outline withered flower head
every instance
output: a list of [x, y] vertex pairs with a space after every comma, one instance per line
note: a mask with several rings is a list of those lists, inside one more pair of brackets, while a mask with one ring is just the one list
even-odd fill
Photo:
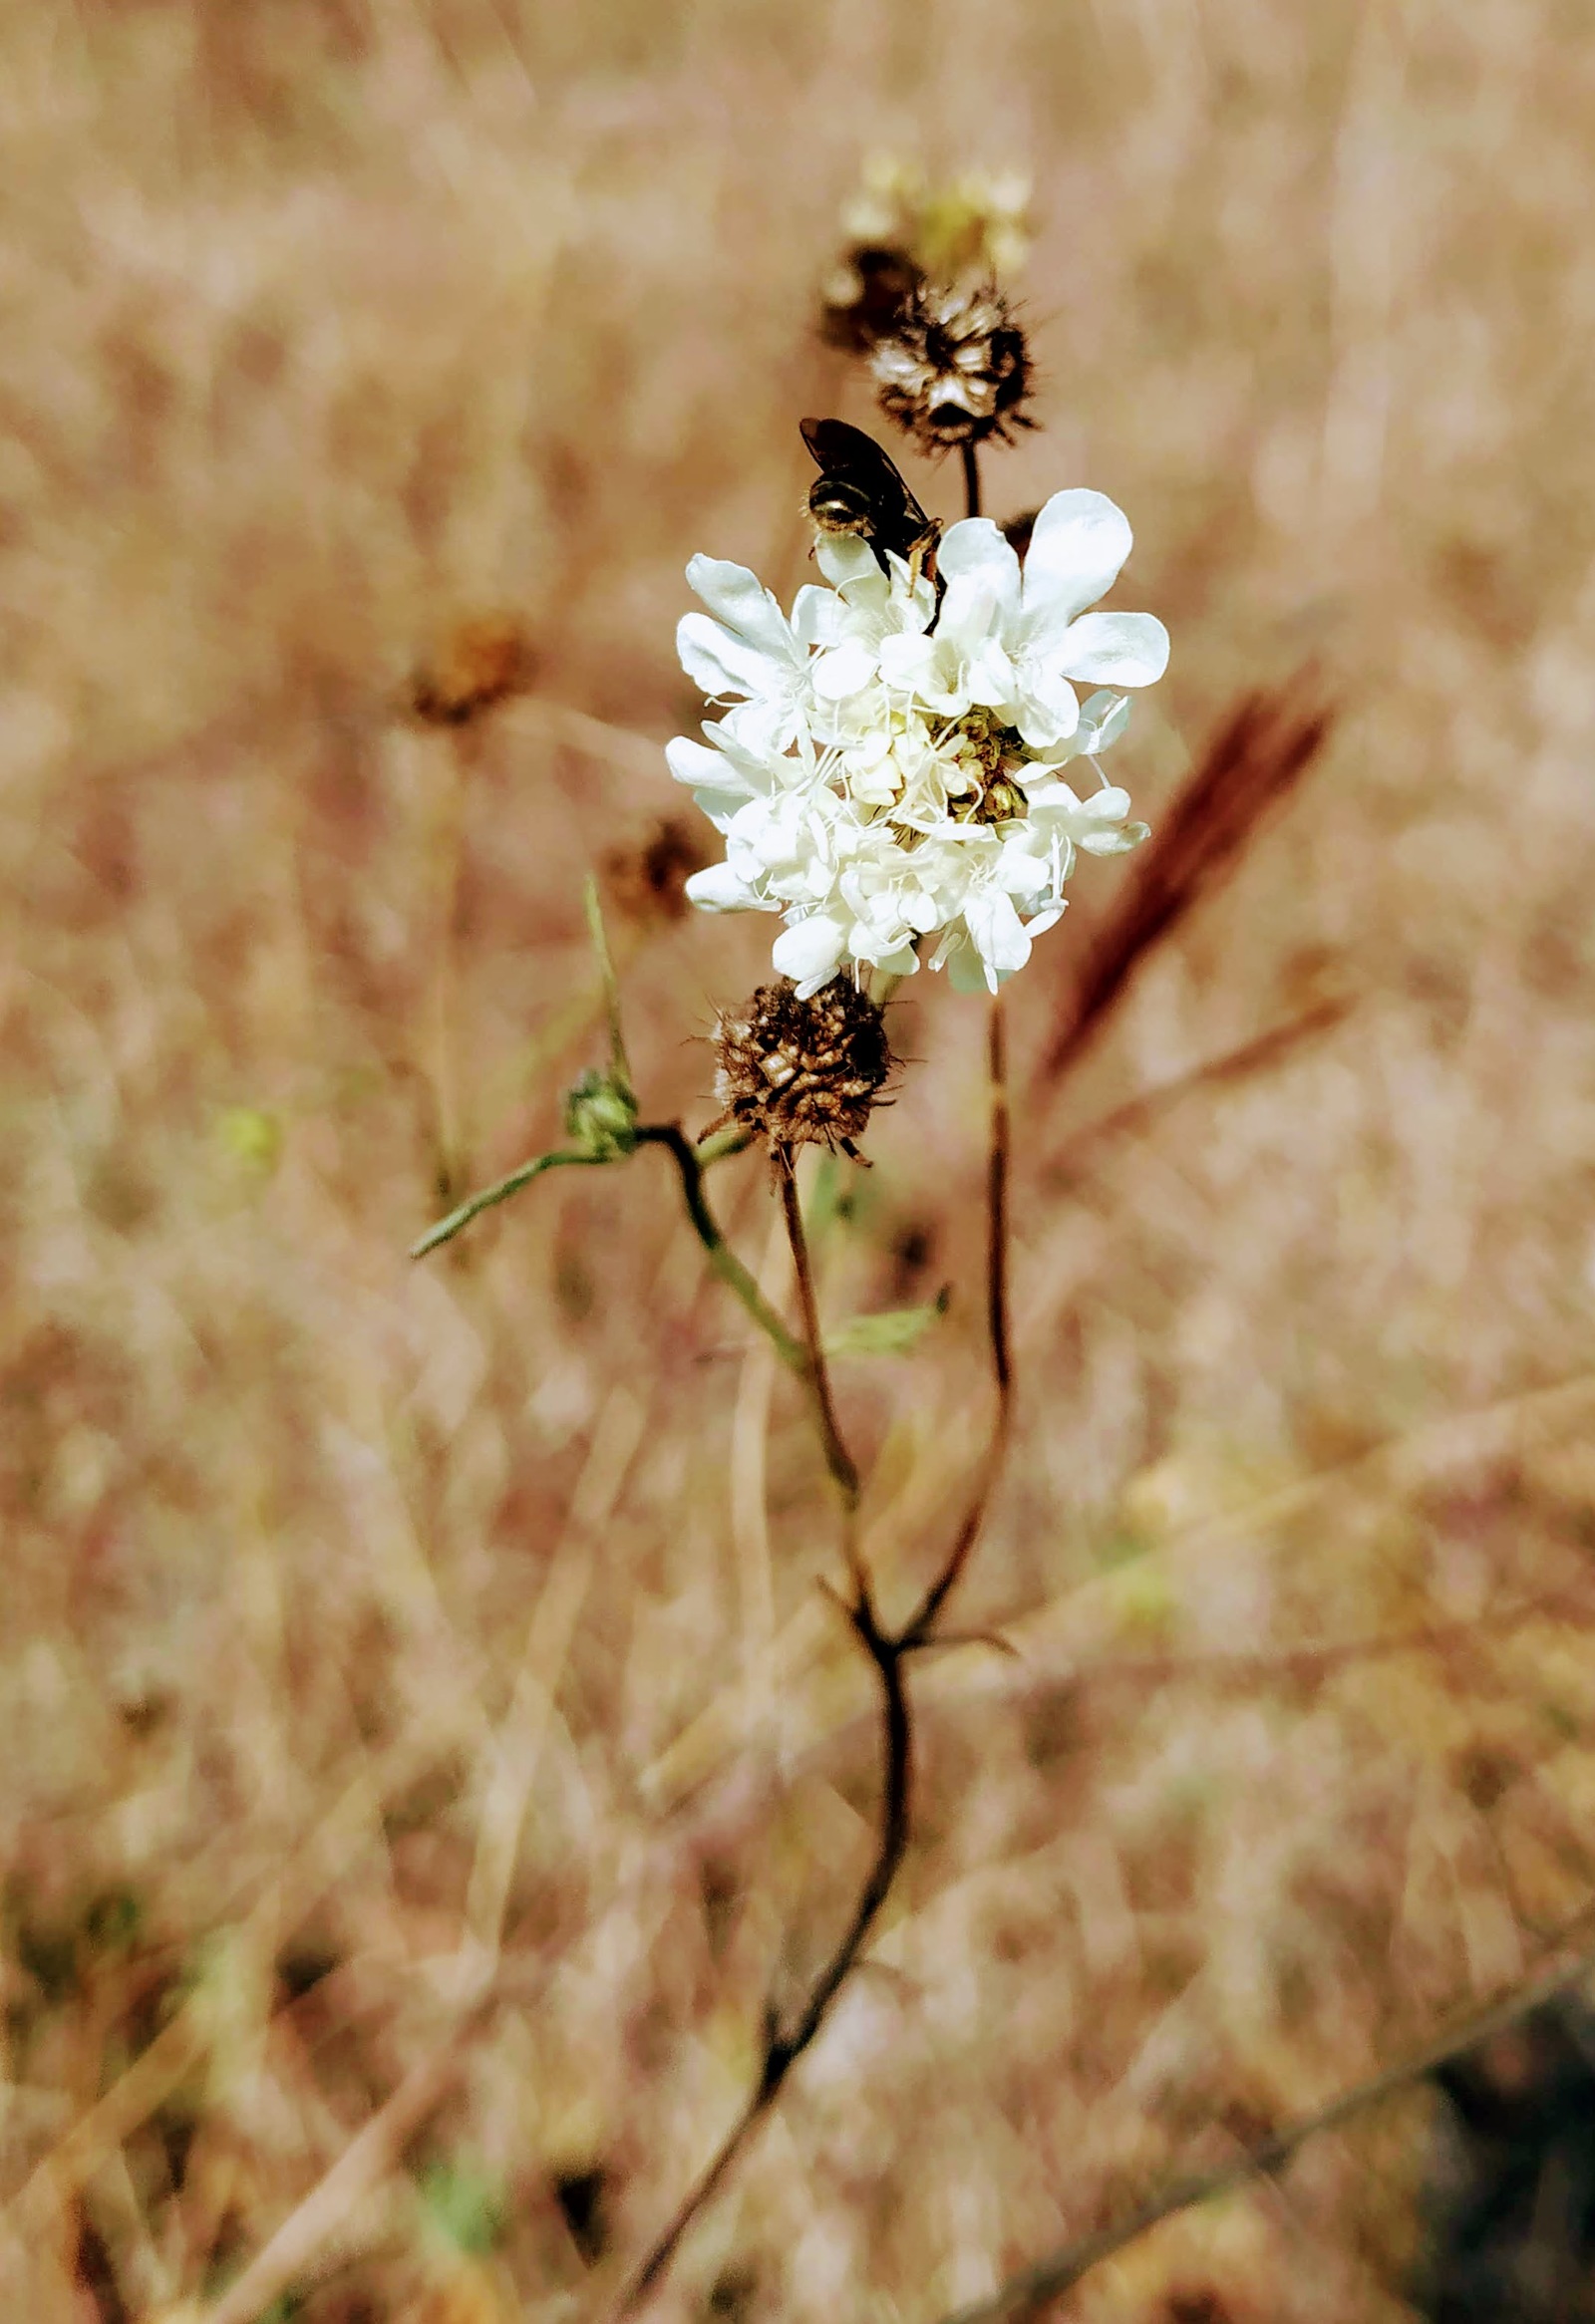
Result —
[[525, 691], [532, 678], [533, 655], [519, 619], [511, 614], [475, 617], [458, 623], [440, 642], [429, 662], [413, 677], [411, 703], [416, 715], [432, 724], [462, 726], [508, 697]]
[[905, 300], [927, 277], [943, 283], [1011, 279], [1023, 266], [1029, 245], [1029, 182], [1021, 172], [972, 168], [949, 181], [931, 181], [920, 166], [884, 151], [866, 157], [860, 182], [841, 212], [844, 250], [821, 292], [823, 334], [832, 344], [865, 354], [890, 330]]
[[930, 453], [990, 439], [1010, 440], [1013, 430], [1033, 425], [1023, 410], [1031, 385], [1031, 366], [1025, 336], [995, 284], [954, 286], [921, 283], [903, 302], [890, 332], [877, 340], [869, 358], [882, 411]]
[[852, 1153], [894, 1065], [881, 1008], [843, 975], [802, 1001], [790, 981], [759, 988], [748, 1002], [720, 1013], [715, 1037], [717, 1061], [716, 1092], [724, 1108], [714, 1128], [734, 1123], [777, 1148], [816, 1142]]
[[658, 817], [648, 835], [639, 842], [611, 847], [602, 859], [610, 903], [631, 922], [677, 921], [687, 916], [690, 908], [686, 891], [688, 876], [702, 868], [707, 858], [694, 830], [679, 816]]
[[919, 267], [907, 251], [896, 246], [865, 244], [849, 248], [821, 289], [821, 332], [827, 343], [856, 354], [868, 354], [895, 325], [904, 305], [923, 280]]

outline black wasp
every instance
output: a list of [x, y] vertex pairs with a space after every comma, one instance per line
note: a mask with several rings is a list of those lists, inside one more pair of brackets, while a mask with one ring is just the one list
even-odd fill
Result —
[[810, 488], [807, 504], [810, 517], [822, 532], [867, 540], [882, 571], [888, 571], [888, 552], [905, 559], [915, 580], [931, 560], [942, 528], [937, 520], [927, 517], [887, 452], [862, 431], [836, 419], [805, 419], [799, 423], [803, 439], [821, 472]]

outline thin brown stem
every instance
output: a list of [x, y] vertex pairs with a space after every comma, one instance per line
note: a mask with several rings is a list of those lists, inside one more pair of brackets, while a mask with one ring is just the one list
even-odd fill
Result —
[[842, 1506], [845, 1551], [853, 1595], [843, 1605], [849, 1624], [875, 1669], [881, 1689], [882, 1759], [880, 1821], [875, 1851], [848, 1924], [811, 1987], [799, 2015], [784, 2030], [769, 2011], [758, 2082], [704, 2172], [644, 2260], [616, 2311], [617, 2322], [638, 2312], [662, 2278], [687, 2232], [713, 2197], [756, 2131], [774, 2106], [793, 2067], [817, 2038], [836, 1996], [858, 1961], [906, 1854], [911, 1824], [912, 1724], [905, 1678], [906, 1647], [900, 1638], [882, 1628], [855, 1539], [859, 1486], [857, 1467], [842, 1438], [833, 1403], [792, 1149], [778, 1148], [775, 1157], [784, 1215], [796, 1273], [802, 1340], [817, 1430]]
[[1007, 1068], [1006, 1022], [1001, 992], [991, 997], [988, 1023], [988, 1059], [990, 1119], [990, 1146], [988, 1168], [988, 1247], [987, 1251], [988, 1324], [994, 1375], [1004, 1417], [1012, 1397], [1013, 1373], [1009, 1326], [1009, 1191], [1011, 1152], [1011, 1107]]
[[1012, 1428], [1014, 1377], [1009, 1314], [1011, 1115], [1005, 1020], [1001, 994], [991, 1000], [988, 1028], [990, 1131], [987, 1216], [987, 1318], [991, 1358], [997, 1401], [993, 1430], [970, 1499], [947, 1559], [898, 1638], [906, 1651], [932, 1644], [935, 1622], [965, 1571], [978, 1540], [1006, 1458]]
[[966, 500], [966, 514], [970, 517], [979, 516], [982, 511], [981, 492], [977, 447], [973, 441], [964, 441], [961, 450]]
[[848, 1561], [856, 1583], [862, 1584], [851, 1542], [852, 1521], [858, 1506], [860, 1491], [858, 1469], [841, 1435], [833, 1400], [792, 1149], [784, 1145], [775, 1151], [776, 1168], [797, 1282], [802, 1338], [806, 1354], [806, 1368], [817, 1430], [826, 1464], [841, 1500], [848, 1531]]
[[759, 2079], [746, 2104], [697, 2182], [647, 2256], [616, 2310], [616, 2323], [638, 2312], [661, 2280], [685, 2235], [715, 2194], [756, 2131], [772, 2110], [793, 2067], [817, 2038], [835, 1998], [860, 1956], [904, 1859], [910, 1834], [913, 1760], [911, 1716], [904, 1676], [904, 1654], [898, 1642], [880, 1629], [867, 1597], [848, 1609], [851, 1626], [875, 1667], [882, 1690], [883, 1754], [880, 1826], [875, 1853], [848, 1926], [819, 1974], [798, 2017], [784, 2031], [770, 2013]]

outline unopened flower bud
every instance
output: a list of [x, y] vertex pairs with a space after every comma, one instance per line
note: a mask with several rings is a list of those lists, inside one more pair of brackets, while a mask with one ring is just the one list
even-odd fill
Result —
[[615, 1074], [595, 1068], [584, 1073], [567, 1093], [565, 1104], [565, 1127], [572, 1140], [594, 1160], [609, 1161], [629, 1156], [636, 1148], [637, 1101], [629, 1086]]
[[790, 981], [760, 988], [746, 1004], [720, 1013], [715, 1039], [718, 1066], [716, 1087], [723, 1109], [718, 1126], [735, 1123], [776, 1148], [813, 1142], [852, 1153], [894, 1065], [881, 1008], [843, 975], [804, 1000]]
[[1031, 366], [1025, 336], [995, 284], [951, 287], [921, 282], [903, 302], [889, 331], [878, 338], [869, 358], [882, 411], [930, 453], [994, 438], [1010, 441], [1012, 430], [1033, 425], [1023, 410], [1031, 387]]

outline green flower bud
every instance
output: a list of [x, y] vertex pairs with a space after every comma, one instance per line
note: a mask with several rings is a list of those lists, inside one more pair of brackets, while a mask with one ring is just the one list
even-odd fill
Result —
[[582, 1151], [596, 1160], [607, 1161], [628, 1157], [635, 1151], [638, 1104], [629, 1084], [616, 1073], [594, 1068], [583, 1074], [567, 1093], [565, 1104], [565, 1129]]

